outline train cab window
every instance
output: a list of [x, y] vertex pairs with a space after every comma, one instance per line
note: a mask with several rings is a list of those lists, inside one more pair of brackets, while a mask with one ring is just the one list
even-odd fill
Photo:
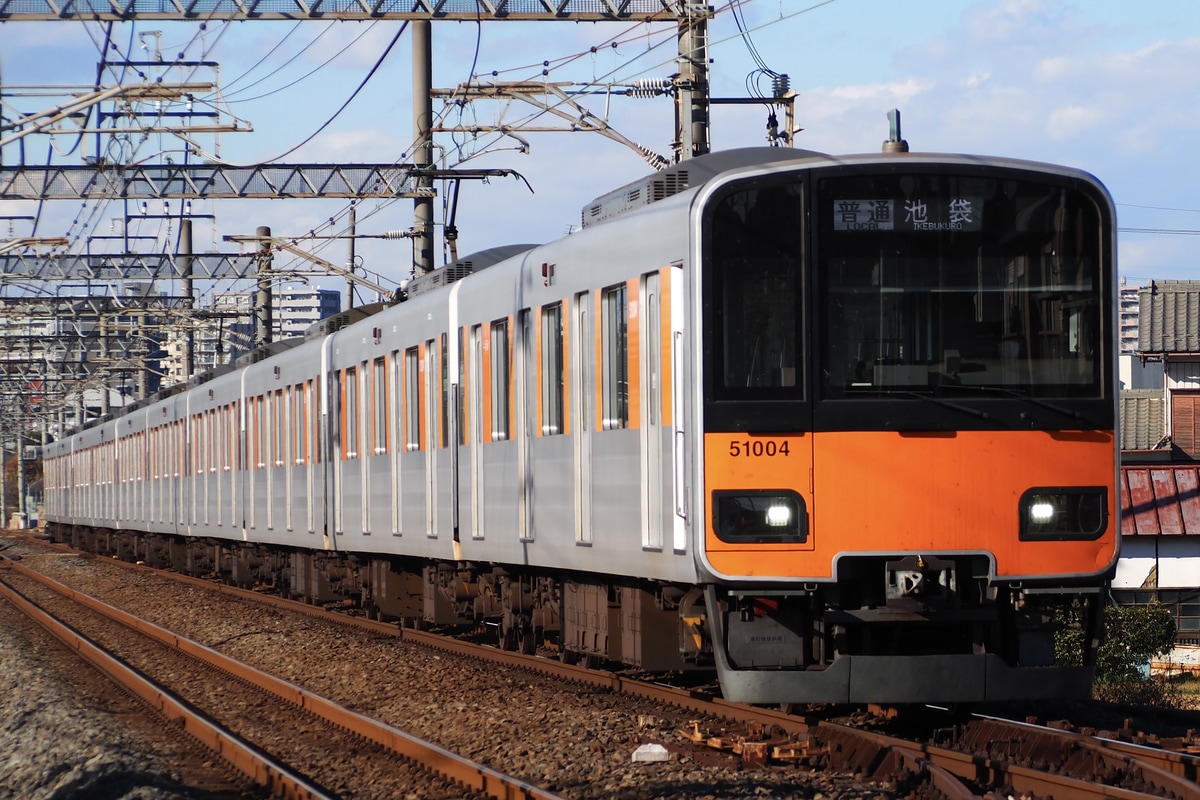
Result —
[[558, 303], [543, 307], [541, 314], [542, 435], [555, 435], [564, 433], [564, 409], [563, 405], [564, 391], [564, 338], [562, 304]]
[[420, 412], [420, 361], [419, 350], [416, 346], [405, 350], [405, 431], [405, 449], [410, 452], [420, 450], [421, 417]]
[[628, 428], [629, 418], [628, 309], [626, 284], [620, 284], [603, 290], [601, 327], [602, 343], [602, 405], [604, 430]]
[[716, 202], [709, 215], [706, 236], [709, 254], [710, 291], [706, 292], [706, 306], [711, 317], [714, 397], [724, 400], [791, 400], [803, 398], [804, 371], [798, 344], [802, 330], [802, 183], [751, 186], [733, 191]]
[[511, 353], [509, 331], [509, 323], [507, 319], [492, 322], [490, 328], [491, 372], [491, 416], [493, 441], [507, 440], [510, 436]]

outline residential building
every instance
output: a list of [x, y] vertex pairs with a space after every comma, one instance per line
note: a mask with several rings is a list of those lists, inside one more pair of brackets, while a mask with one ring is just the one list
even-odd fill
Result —
[[1200, 408], [1200, 281], [1161, 281], [1139, 288], [1139, 334], [1136, 358], [1162, 368], [1162, 388], [1122, 391], [1120, 504], [1122, 511], [1122, 553], [1112, 584], [1113, 595], [1120, 604], [1161, 603], [1173, 612], [1179, 631], [1179, 644], [1200, 645]]

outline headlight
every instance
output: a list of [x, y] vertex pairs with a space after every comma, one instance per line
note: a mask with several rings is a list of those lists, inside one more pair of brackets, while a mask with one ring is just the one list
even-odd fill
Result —
[[1099, 538], [1107, 528], [1107, 489], [1102, 487], [1036, 488], [1028, 490], [1022, 495], [1019, 508], [1020, 518], [1019, 538], [1024, 541], [1053, 540], [1089, 540]]
[[789, 490], [722, 490], [713, 492], [713, 524], [716, 535], [721, 541], [733, 543], [805, 542], [807, 535], [807, 519], [804, 501], [796, 492]]

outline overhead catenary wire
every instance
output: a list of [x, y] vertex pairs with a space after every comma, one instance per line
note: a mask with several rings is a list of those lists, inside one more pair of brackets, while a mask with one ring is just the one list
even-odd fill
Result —
[[[227, 103], [244, 103], [257, 101], [289, 89], [315, 75], [340, 57], [374, 29], [378, 22], [372, 22], [369, 26], [324, 61], [303, 75], [285, 84], [258, 95], [251, 97], [231, 100], [229, 95], [224, 96]], [[239, 91], [245, 91], [280, 73], [283, 69], [306, 51], [318, 39], [315, 39], [299, 51], [278, 68], [267, 75]], [[331, 26], [321, 32], [322, 36], [330, 30]]]

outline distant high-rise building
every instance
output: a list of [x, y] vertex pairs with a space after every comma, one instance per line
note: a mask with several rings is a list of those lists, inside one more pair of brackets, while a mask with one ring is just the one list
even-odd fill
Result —
[[336, 290], [330, 290], [307, 286], [289, 286], [276, 290], [273, 299], [273, 311], [272, 318], [273, 338], [277, 340], [301, 336], [313, 324], [341, 311], [341, 293]]
[[1139, 330], [1139, 286], [1131, 286], [1121, 285], [1119, 291], [1119, 352], [1132, 354], [1137, 350]]
[[[194, 325], [193, 360], [196, 373], [202, 373], [233, 362], [240, 356], [255, 348], [255, 292], [228, 292], [215, 295], [205, 315]], [[303, 286], [288, 286], [275, 292], [272, 298], [272, 339], [276, 341], [303, 335], [309, 326], [341, 311], [341, 295], [339, 291]], [[186, 380], [184, 332], [171, 333], [166, 347], [167, 355], [164, 365], [170, 383]]]

